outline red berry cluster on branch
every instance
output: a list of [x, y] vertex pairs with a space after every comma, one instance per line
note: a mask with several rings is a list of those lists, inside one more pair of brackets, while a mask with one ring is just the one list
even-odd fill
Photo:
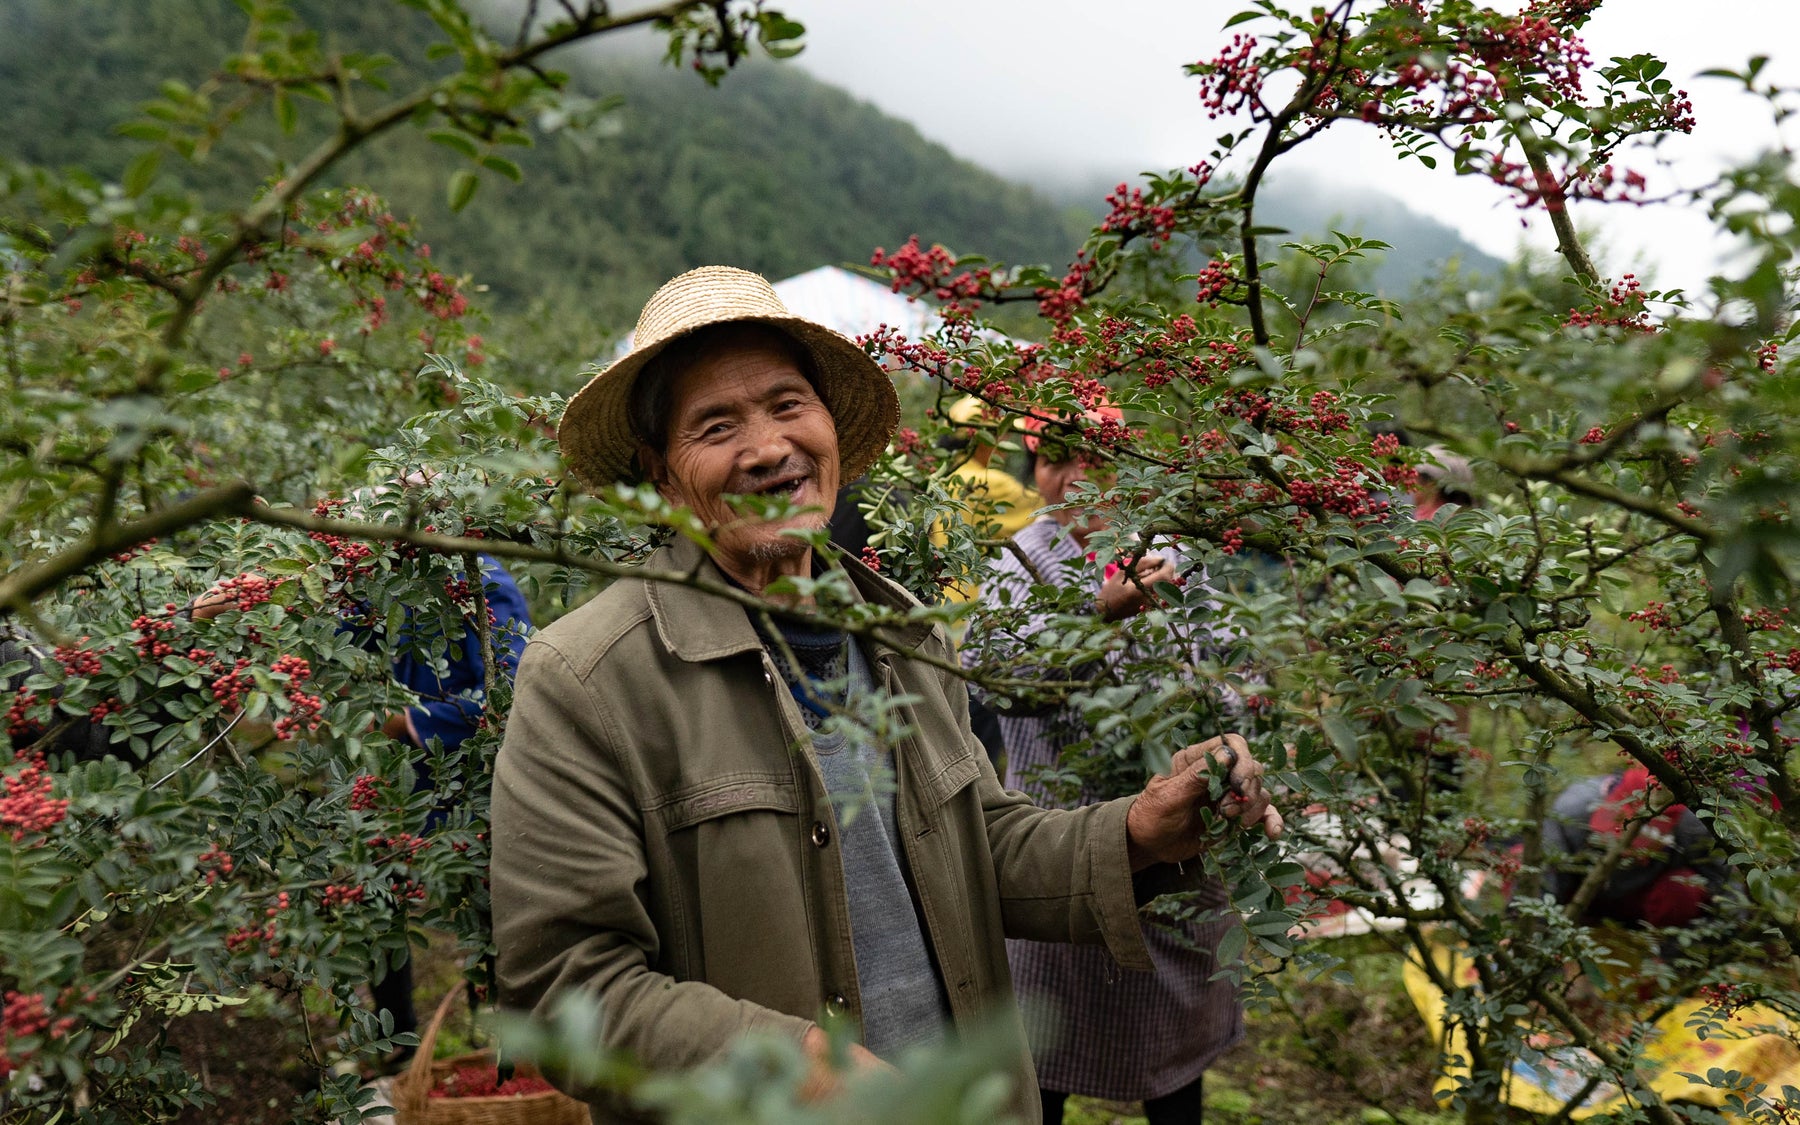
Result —
[[47, 769], [43, 755], [32, 755], [24, 759], [24, 767], [4, 780], [4, 795], [0, 797], [0, 831], [9, 832], [14, 843], [22, 842], [26, 836], [46, 833], [64, 820], [70, 803], [68, 799], [53, 798], [54, 781]]
[[1098, 227], [1102, 231], [1126, 236], [1133, 235], [1146, 235], [1151, 249], [1159, 249], [1168, 243], [1173, 234], [1177, 221], [1177, 212], [1166, 205], [1146, 203], [1143, 188], [1131, 188], [1122, 181], [1105, 199], [1109, 211]]
[[72, 1016], [54, 1017], [43, 994], [7, 990], [0, 999], [0, 1080], [4, 1080], [31, 1058], [35, 1051], [29, 1048], [20, 1049], [19, 1041], [37, 1039], [63, 1039], [78, 1026], [79, 1020]]
[[40, 703], [39, 697], [33, 692], [22, 689], [15, 693], [7, 709], [5, 721], [8, 734], [16, 742], [33, 739], [42, 732], [42, 727], [38, 722], [30, 717], [30, 711]]
[[327, 884], [323, 890], [321, 901], [323, 907], [331, 909], [347, 905], [362, 903], [365, 899], [365, 889], [362, 885], [344, 884]]
[[282, 655], [271, 667], [271, 673], [288, 677], [285, 695], [291, 711], [274, 723], [274, 733], [279, 740], [291, 739], [301, 728], [311, 733], [319, 728], [323, 702], [320, 696], [306, 692], [303, 687], [311, 674], [310, 664], [303, 658], [292, 655]]
[[380, 803], [380, 783], [378, 778], [370, 774], [361, 774], [354, 780], [348, 802], [348, 807], [354, 811], [367, 811], [378, 807]]
[[234, 869], [234, 857], [216, 842], [196, 858], [196, 865], [205, 871], [205, 880], [208, 885], [212, 885], [221, 877], [229, 877]]
[[[138, 635], [134, 645], [142, 658], [151, 661], [160, 661], [175, 650], [166, 638], [177, 629], [176, 622], [168, 617], [156, 617], [149, 614], [141, 614], [132, 621], [131, 625]], [[172, 613], [176, 608], [171, 604], [165, 607], [166, 611]]]
[[[58, 646], [54, 651], [54, 657], [69, 677], [88, 678], [100, 675], [103, 669], [99, 654], [78, 645], [72, 646]], [[81, 644], [85, 644], [88, 638], [83, 637]]]
[[1251, 60], [1256, 40], [1249, 35], [1235, 34], [1228, 45], [1212, 58], [1193, 65], [1188, 69], [1200, 77], [1199, 98], [1207, 108], [1209, 119], [1232, 114], [1248, 104], [1259, 95], [1263, 78], [1261, 66]]

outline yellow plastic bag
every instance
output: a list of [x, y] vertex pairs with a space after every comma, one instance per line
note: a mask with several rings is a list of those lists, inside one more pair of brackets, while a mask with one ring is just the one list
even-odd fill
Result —
[[[1728, 1026], [1701, 1039], [1686, 1025], [1706, 1004], [1687, 1000], [1656, 1021], [1640, 1065], [1645, 1083], [1661, 1097], [1719, 1108], [1724, 1104], [1726, 1090], [1689, 1081], [1684, 1072], [1704, 1076], [1710, 1069], [1735, 1070], [1767, 1085], [1769, 1095], [1778, 1100], [1782, 1086], [1800, 1086], [1800, 1052], [1789, 1038], [1797, 1030], [1785, 1017], [1765, 1007], [1751, 1006], [1740, 1010]], [[1537, 1114], [1555, 1115], [1583, 1088], [1597, 1061], [1585, 1048], [1568, 1047], [1552, 1050], [1536, 1063], [1514, 1062], [1500, 1093], [1505, 1104]], [[1444, 1066], [1433, 1091], [1442, 1099], [1470, 1074], [1462, 1028], [1445, 1029], [1445, 999], [1414, 955], [1409, 955], [1403, 973], [1405, 987], [1428, 1027], [1437, 1031]], [[1432, 942], [1432, 958], [1441, 975], [1458, 987], [1473, 987], [1479, 980], [1474, 964], [1448, 943]], [[1614, 1083], [1602, 1081], [1569, 1115], [1575, 1119], [1618, 1111], [1628, 1100]]]

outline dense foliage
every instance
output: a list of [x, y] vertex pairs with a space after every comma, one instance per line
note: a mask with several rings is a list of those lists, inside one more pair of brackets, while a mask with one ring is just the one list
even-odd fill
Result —
[[[990, 439], [1023, 414], [1090, 459], [1112, 527], [1090, 544], [1104, 559], [1178, 547], [1205, 577], [1124, 624], [1096, 622], [1084, 591], [1039, 586], [1032, 598], [1057, 615], [1026, 651], [998, 643], [1019, 610], [929, 604], [916, 614], [967, 625], [973, 682], [997, 698], [1074, 701], [1095, 729], [1066, 780], [1124, 790], [1202, 728], [1213, 682], [1233, 684], [1261, 754], [1279, 770], [1301, 849], [1335, 857], [1345, 878], [1321, 888], [1281, 849], [1222, 835], [1210, 854], [1234, 886], [1252, 987], [1272, 994], [1334, 967], [1328, 949], [1293, 937], [1295, 923], [1336, 899], [1387, 920], [1443, 994], [1468, 1068], [1450, 1094], [1472, 1121], [1497, 1116], [1502, 1075], [1550, 1055], [1630, 1093], [1629, 1117], [1712, 1119], [1652, 1088], [1641, 1071], [1650, 1019], [1702, 988], [1720, 1028], [1740, 1010], [1799, 1017], [1793, 736], [1782, 733], [1800, 665], [1793, 621], [1793, 217], [1800, 202], [1785, 156], [1773, 156], [1703, 190], [1700, 201], [1753, 245], [1754, 262], [1705, 293], [1654, 294], [1598, 276], [1568, 219], [1571, 206], [1635, 199], [1637, 143], [1690, 128], [1682, 97], [1647, 57], [1594, 65], [1578, 36], [1593, 3], [1539, 3], [1514, 16], [1455, 0], [1419, 0], [1294, 14], [1265, 2], [1234, 21], [1231, 45], [1193, 69], [1203, 97], [1245, 125], [1193, 166], [1113, 194], [1104, 221], [1067, 269], [1009, 268], [916, 240], [878, 254], [899, 287], [943, 301], [958, 322], [936, 341], [868, 340], [936, 399], [985, 398]], [[444, 49], [434, 70], [391, 67], [325, 42], [275, 0], [245, 0], [251, 31], [210, 83], [169, 87], [128, 130], [146, 144], [99, 174], [0, 169], [0, 613], [37, 637], [43, 657], [6, 701], [11, 760], [0, 799], [3, 1114], [98, 1122], [159, 1120], [206, 1095], [163, 1036], [185, 1014], [273, 994], [304, 1012], [319, 1083], [296, 1117], [357, 1119], [355, 1065], [394, 1045], [354, 986], [405, 947], [409, 922], [452, 934], [478, 981], [487, 946], [484, 781], [505, 715], [505, 684], [489, 684], [485, 730], [454, 752], [412, 752], [377, 728], [408, 697], [387, 674], [397, 653], [487, 622], [473, 552], [507, 560], [545, 621], [633, 562], [656, 534], [701, 534], [647, 489], [583, 496], [564, 479], [548, 434], [564, 402], [497, 387], [468, 282], [437, 267], [414, 229], [368, 191], [320, 191], [358, 149], [391, 149], [409, 124], [437, 137], [446, 197], [487, 216], [534, 119], [574, 109], [543, 55], [619, 25], [601, 6], [572, 5], [542, 27], [490, 33], [450, 0], [406, 0]], [[1346, 236], [1267, 252], [1256, 206], [1271, 166], [1325, 127], [1384, 129], [1404, 154], [1489, 178], [1556, 222], [1565, 274], [1393, 303], [1339, 282], [1381, 246]], [[1625, 759], [1656, 779], [1625, 840], [1672, 800], [1716, 831], [1732, 878], [1701, 923], [1621, 937], [1582, 912], [1627, 847], [1582, 856], [1582, 888], [1566, 906], [1543, 895], [1542, 816], [1562, 785]], [[865, 491], [881, 565], [932, 604], [943, 585], [988, 566], [984, 531], [955, 524], [939, 411], [911, 420]], [[751, 1044], [701, 1081], [653, 1080], [642, 1093], [689, 1120], [790, 1119], [799, 1061], [779, 1045]], [[755, 47], [785, 54], [799, 28], [755, 6], [672, 3], [657, 11], [678, 61], [713, 79]], [[985, 1120], [1004, 1097], [976, 1051], [926, 1060], [900, 1084], [867, 1092], [868, 1120]], [[267, 117], [280, 138], [226, 199], [199, 202], [183, 188], [217, 169], [187, 166]], [[1423, 520], [1400, 499], [1449, 450], [1473, 461], [1472, 506]], [[594, 1057], [594, 1014], [570, 1010], [535, 1048], [631, 1082], [627, 1060]], [[892, 625], [824, 576], [809, 613], [871, 636]], [[1791, 1122], [1794, 1097], [1721, 1072], [1700, 1083], [1736, 1092], [1740, 1117]], [[1006, 303], [1035, 308], [1043, 342], [1023, 345], [972, 329]], [[115, 756], [91, 762], [44, 746], [82, 724], [99, 724]], [[205, 622], [187, 607], [224, 581], [236, 605]], [[1407, 894], [1365, 857], [1380, 851], [1433, 893]], [[1224, 652], [1195, 664], [1187, 638], [1224, 624]], [[1431, 957], [1448, 942], [1480, 970], [1467, 984]], [[1104, 400], [1125, 408], [1124, 423], [1071, 421]], [[423, 763], [448, 814], [411, 786]], [[891, 738], [895, 712], [855, 716]], [[1384, 432], [1396, 420], [1436, 455]], [[1052, 684], [1022, 669], [1076, 669]]]

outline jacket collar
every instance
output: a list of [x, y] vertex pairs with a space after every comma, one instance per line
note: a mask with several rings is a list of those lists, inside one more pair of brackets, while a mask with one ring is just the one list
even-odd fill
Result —
[[[763, 647], [747, 610], [714, 594], [669, 582], [647, 581], [647, 599], [660, 640], [674, 655], [687, 662], [710, 661], [745, 652], [759, 651]], [[836, 547], [830, 549], [826, 561], [847, 571], [859, 601], [902, 611], [916, 604], [899, 586], [876, 575], [858, 560]], [[719, 585], [729, 584], [720, 570], [694, 541], [678, 536], [652, 554], [646, 562], [647, 568], [688, 574]], [[914, 648], [926, 640], [932, 627], [925, 623], [913, 623], [892, 630], [893, 642]], [[877, 652], [889, 646], [876, 644]]]

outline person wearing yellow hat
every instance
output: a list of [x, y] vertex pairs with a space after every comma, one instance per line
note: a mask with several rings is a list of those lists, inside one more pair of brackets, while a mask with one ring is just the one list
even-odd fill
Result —
[[[954, 403], [946, 413], [946, 419], [963, 430], [939, 442], [958, 460], [945, 484], [950, 494], [957, 502], [959, 518], [978, 532], [986, 532], [994, 539], [1008, 539], [1029, 524], [1042, 504], [1041, 497], [1006, 470], [991, 463], [1011, 420], [1002, 414], [996, 433], [982, 426], [987, 404], [975, 396], [966, 396]], [[973, 601], [980, 589], [973, 582], [958, 581], [945, 589], [945, 600], [957, 602]], [[941, 521], [930, 530], [931, 542], [940, 549], [949, 542], [949, 526]]]

